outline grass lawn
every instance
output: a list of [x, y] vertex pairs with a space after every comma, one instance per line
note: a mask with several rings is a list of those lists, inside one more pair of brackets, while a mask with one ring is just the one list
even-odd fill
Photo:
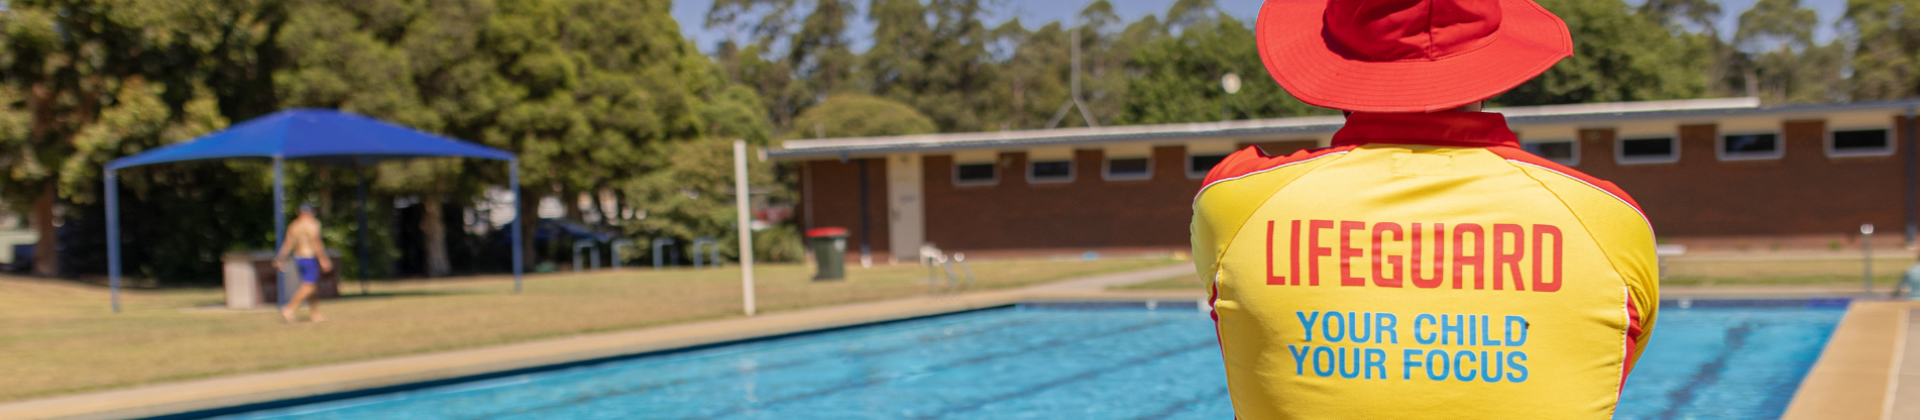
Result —
[[[341, 285], [348, 297], [320, 303], [331, 322], [282, 325], [273, 311], [239, 312], [211, 308], [224, 304], [220, 289], [130, 291], [123, 294], [123, 314], [109, 313], [106, 289], [66, 282], [0, 277], [0, 379], [0, 401], [196, 378], [501, 344], [579, 334], [742, 316], [738, 269], [674, 271], [635, 270], [601, 274], [528, 276], [524, 295], [511, 295], [510, 277], [430, 282], [375, 283], [372, 296], [355, 296], [359, 285], [348, 282]], [[907, 265], [866, 269], [850, 267], [847, 281], [827, 283], [809, 282], [811, 270], [798, 264], [757, 267], [757, 299], [761, 313], [926, 295], [925, 268]], [[1163, 266], [1174, 261], [1157, 259], [1114, 259], [1094, 261], [1049, 261], [1027, 260], [979, 262], [970, 265], [979, 280], [974, 290], [1007, 288], [1095, 274]]]
[[1190, 290], [1204, 293], [1208, 291], [1208, 285], [1193, 273], [1184, 273], [1179, 276], [1148, 282], [1112, 288], [1110, 290]]

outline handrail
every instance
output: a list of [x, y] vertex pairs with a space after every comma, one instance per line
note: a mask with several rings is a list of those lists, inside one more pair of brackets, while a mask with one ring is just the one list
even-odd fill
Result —
[[574, 242], [573, 247], [573, 272], [581, 272], [581, 249], [586, 248], [592, 249], [587, 253], [592, 263], [592, 269], [589, 271], [596, 271], [599, 269], [598, 246], [596, 241], [590, 240], [579, 240]]

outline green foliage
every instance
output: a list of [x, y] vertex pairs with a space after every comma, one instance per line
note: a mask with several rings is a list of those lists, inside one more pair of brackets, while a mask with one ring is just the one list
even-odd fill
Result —
[[1495, 103], [1511, 106], [1698, 98], [1706, 94], [1712, 56], [1692, 49], [1664, 28], [1662, 22], [1631, 13], [1627, 4], [1619, 0], [1543, 0], [1538, 3], [1567, 22], [1574, 44], [1574, 56], [1563, 60], [1540, 76], [1496, 98]]
[[[724, 255], [737, 256], [737, 235], [732, 140], [710, 138], [678, 142], [664, 142], [651, 145], [648, 153], [656, 170], [642, 176], [626, 180], [617, 186], [637, 209], [644, 212], [645, 217], [622, 226], [635, 238], [673, 237], [687, 244], [692, 238], [711, 237], [719, 239]], [[790, 200], [788, 189], [775, 187], [773, 165], [755, 161], [749, 157], [749, 184], [754, 186], [752, 201], [763, 203]]]
[[1837, 42], [1822, 46], [1814, 44], [1811, 34], [1819, 19], [1813, 10], [1801, 7], [1799, 0], [1761, 0], [1740, 16], [1735, 42], [1744, 51], [1749, 85], [1765, 101], [1771, 103], [1821, 103], [1844, 99], [1846, 93], [1840, 78], [1847, 47]]
[[864, 137], [921, 134], [929, 134], [937, 131], [933, 121], [906, 104], [866, 95], [836, 95], [800, 115], [795, 121], [796, 130], [792, 132], [798, 138], [819, 138]]
[[1913, 24], [1920, 21], [1920, 0], [1849, 0], [1847, 9], [1842, 19], [1843, 27], [1852, 28], [1852, 36], [1857, 39], [1857, 45], [1852, 52], [1851, 66], [1852, 74], [1849, 86], [1851, 97], [1862, 100], [1891, 99], [1920, 95], [1920, 25]]
[[[1310, 106], [1295, 99], [1273, 80], [1260, 61], [1253, 32], [1242, 23], [1225, 14], [1218, 14], [1213, 19], [1196, 21], [1177, 36], [1160, 38], [1141, 48], [1134, 56], [1134, 64], [1145, 74], [1134, 79], [1129, 89], [1126, 104], [1116, 122], [1120, 124], [1152, 124], [1288, 117], [1332, 113], [1328, 110]], [[1228, 73], [1237, 74], [1243, 81], [1240, 93], [1230, 95], [1224, 90], [1221, 80]]]
[[[734, 230], [731, 140], [766, 148], [777, 138], [843, 137], [1048, 128], [1086, 125], [1071, 112], [1074, 45], [1080, 50], [1079, 99], [1096, 125], [1174, 123], [1330, 114], [1289, 97], [1261, 66], [1251, 24], [1220, 13], [1213, 0], [1178, 0], [1162, 14], [1124, 23], [1107, 0], [1089, 2], [1071, 22], [988, 24], [1006, 3], [983, 0], [716, 0], [704, 24], [746, 32], [741, 44], [721, 44], [715, 57], [703, 56], [682, 37], [665, 0], [125, 0], [28, 0], [8, 2], [0, 15], [0, 198], [50, 236], [56, 214], [80, 225], [87, 247], [99, 246], [101, 166], [112, 159], [159, 147], [290, 106], [339, 108], [518, 152], [527, 202], [560, 197], [570, 219], [585, 220], [578, 196], [619, 197], [613, 209], [595, 207], [603, 226], [643, 239], [713, 237], [730, 246]], [[1798, 0], [1763, 0], [1740, 14], [1741, 25], [1728, 43], [1711, 24], [1724, 11], [1714, 0], [1647, 0], [1632, 8], [1623, 0], [1540, 0], [1570, 24], [1576, 55], [1496, 100], [1505, 106], [1754, 95], [1771, 104], [1920, 96], [1920, 23], [1920, 0], [1849, 0], [1840, 41], [1818, 46], [1811, 38], [1819, 19]], [[174, 282], [209, 281], [222, 251], [264, 248], [271, 237], [268, 171], [261, 161], [234, 161], [138, 167], [120, 172], [123, 213], [130, 272]], [[505, 183], [505, 169], [491, 161], [421, 160], [358, 167], [372, 177], [371, 262], [345, 258], [343, 269], [365, 265], [382, 277], [401, 254], [390, 237], [398, 230], [448, 228], [444, 220], [396, 227], [394, 197], [460, 205], [477, 203], [484, 188]], [[346, 251], [356, 243], [353, 168], [295, 165], [289, 167], [290, 193], [322, 202], [328, 242]], [[753, 205], [764, 209], [794, 201], [779, 166], [753, 162]], [[757, 231], [763, 260], [792, 260], [800, 256], [798, 228], [787, 224]], [[472, 240], [453, 223], [437, 254]], [[1243, 80], [1239, 94], [1225, 94], [1219, 80], [1230, 72]], [[98, 272], [96, 256], [66, 264]], [[872, 33], [850, 33], [855, 18], [868, 21]], [[852, 40], [865, 37], [873, 48], [855, 54]]]
[[753, 246], [756, 261], [775, 262], [799, 262], [805, 258], [806, 253], [804, 240], [797, 227], [789, 224], [773, 226], [762, 230], [755, 231], [753, 235], [754, 239]]

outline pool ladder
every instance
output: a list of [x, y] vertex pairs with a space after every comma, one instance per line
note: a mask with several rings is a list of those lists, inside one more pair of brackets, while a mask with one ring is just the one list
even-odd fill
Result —
[[[930, 295], [952, 294], [964, 291], [970, 288], [975, 282], [975, 277], [965, 262], [965, 253], [956, 253], [949, 257], [931, 244], [921, 246], [921, 262], [929, 268], [927, 280]], [[960, 282], [955, 270], [956, 264], [965, 276], [965, 283]], [[944, 271], [946, 280], [943, 284], [936, 269]]]

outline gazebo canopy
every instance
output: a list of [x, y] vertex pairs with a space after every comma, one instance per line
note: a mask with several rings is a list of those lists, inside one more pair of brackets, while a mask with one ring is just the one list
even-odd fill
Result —
[[[234, 158], [268, 158], [273, 160], [274, 187], [275, 249], [280, 246], [285, 226], [284, 160], [293, 159], [342, 164], [357, 164], [380, 160], [422, 157], [460, 157], [509, 161], [510, 178], [518, 209], [519, 191], [517, 157], [512, 153], [437, 135], [363, 116], [335, 110], [317, 109], [288, 109], [244, 122], [189, 142], [171, 145], [111, 161], [105, 166], [109, 272], [114, 311], [119, 309], [118, 293], [121, 273], [117, 199], [117, 169], [163, 163]], [[510, 228], [513, 244], [513, 266], [516, 294], [520, 291], [522, 270], [520, 216], [516, 214]], [[363, 177], [360, 188], [361, 254], [363, 261], [366, 254], [365, 182]], [[288, 287], [281, 287], [281, 303], [285, 303]], [[365, 272], [362, 268], [362, 283], [364, 291]]]
[[242, 123], [189, 142], [171, 145], [109, 162], [106, 170], [161, 163], [244, 157], [299, 159], [351, 163], [356, 159], [376, 159], [439, 156], [475, 158], [498, 160], [514, 160], [515, 154], [416, 130], [367, 117], [335, 110], [315, 109], [288, 109]]

